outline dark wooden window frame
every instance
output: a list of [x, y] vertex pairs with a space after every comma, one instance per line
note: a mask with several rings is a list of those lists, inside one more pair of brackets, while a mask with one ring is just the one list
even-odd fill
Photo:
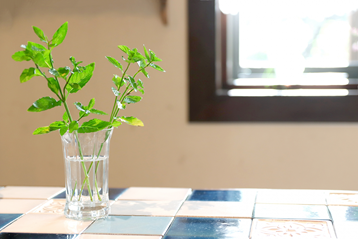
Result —
[[215, 0], [188, 0], [188, 19], [189, 84], [189, 122], [287, 122], [354, 122], [358, 121], [358, 96], [311, 97], [233, 97], [223, 94], [217, 94], [217, 89], [222, 86], [216, 82], [217, 66], [216, 58], [215, 11]]

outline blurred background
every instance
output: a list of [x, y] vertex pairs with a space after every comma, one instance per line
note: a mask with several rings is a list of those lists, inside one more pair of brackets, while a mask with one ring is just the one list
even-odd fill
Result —
[[188, 119], [188, 85], [187, 0], [167, 0], [168, 25], [163, 24], [160, 15], [160, 0], [85, 0], [74, 1], [14, 0], [10, 1], [0, 0], [0, 60], [1, 76], [0, 99], [1, 108], [0, 139], [0, 185], [47, 186], [64, 186], [64, 167], [60, 137], [56, 131], [45, 135], [32, 136], [34, 129], [61, 119], [64, 110], [60, 107], [39, 113], [26, 112], [31, 103], [44, 96], [53, 96], [43, 78], [36, 77], [20, 85], [19, 77], [23, 69], [33, 66], [30, 62], [16, 62], [11, 59], [12, 54], [21, 50], [20, 45], [29, 41], [40, 42], [33, 31], [32, 25], [40, 28], [50, 37], [62, 23], [69, 21], [69, 29], [65, 41], [52, 52], [56, 67], [70, 65], [69, 57], [73, 56], [86, 64], [97, 62], [93, 77], [83, 90], [69, 98], [69, 102], [80, 101], [86, 105], [91, 98], [96, 97], [96, 108], [110, 113], [113, 102], [112, 75], [121, 73], [106, 60], [104, 56], [111, 56], [119, 60], [123, 54], [116, 45], [126, 45], [143, 53], [142, 44], [154, 51], [163, 62], [158, 63], [166, 72], [149, 69], [150, 79], [144, 79], [145, 94], [142, 102], [132, 105], [126, 109], [125, 115], [139, 117], [146, 127], [132, 127], [124, 124], [115, 130], [111, 142], [109, 187], [150, 186], [167, 187], [216, 188], [274, 188], [339, 189], [358, 190], [358, 157], [357, 153], [358, 127], [357, 123], [190, 123]]

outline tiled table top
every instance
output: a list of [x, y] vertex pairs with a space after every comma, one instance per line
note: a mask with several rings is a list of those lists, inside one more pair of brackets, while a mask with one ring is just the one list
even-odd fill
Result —
[[64, 218], [63, 212], [65, 200], [64, 188], [50, 187], [2, 187], [0, 191], [0, 239], [15, 238], [19, 239], [26, 238], [40, 239], [44, 238], [89, 239], [192, 239], [241, 238], [247, 239], [282, 238], [328, 238], [351, 239], [358, 238], [358, 192], [350, 191], [304, 190], [235, 189], [219, 190], [194, 190], [187, 188], [152, 188], [134, 187], [126, 189], [111, 188], [109, 192], [112, 203], [110, 214], [106, 219], [82, 222]]

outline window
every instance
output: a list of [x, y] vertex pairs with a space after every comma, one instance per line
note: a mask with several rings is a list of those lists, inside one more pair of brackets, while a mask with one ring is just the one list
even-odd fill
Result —
[[[220, 14], [217, 3], [213, 0], [189, 0], [189, 85], [190, 121], [290, 121], [353, 122], [358, 120], [358, 104], [357, 87], [358, 69], [356, 64], [357, 56], [354, 45], [358, 38], [353, 30], [346, 40], [347, 44], [339, 44], [349, 50], [333, 50], [330, 56], [317, 46], [317, 41], [319, 34], [305, 34], [307, 44], [301, 47], [307, 49], [304, 57], [306, 61], [302, 71], [301, 58], [292, 52], [288, 55], [285, 48], [278, 48], [273, 54], [277, 59], [281, 59], [282, 64], [278, 66], [273, 64], [274, 57], [268, 57], [269, 49], [265, 48], [265, 44], [259, 31], [252, 31], [255, 24], [262, 26], [263, 22], [253, 21], [252, 14], [239, 13], [235, 16]], [[352, 28], [345, 31], [358, 29], [358, 18], [357, 14], [347, 17], [347, 13], [337, 14], [322, 13], [325, 19], [333, 16], [332, 24], [327, 25], [343, 32], [349, 18]], [[306, 30], [313, 25], [313, 29], [322, 27], [322, 20], [306, 25]], [[304, 26], [302, 18], [295, 26]], [[245, 43], [250, 41], [257, 43], [248, 47]], [[240, 26], [240, 31], [230, 31], [230, 28], [236, 28]], [[323, 61], [330, 58], [335, 59], [327, 64]], [[276, 19], [284, 17], [275, 13]], [[312, 20], [307, 17], [303, 19], [308, 22]], [[321, 34], [320, 41], [325, 38]], [[222, 19], [217, 19], [219, 13]], [[296, 24], [290, 21], [290, 26]], [[272, 31], [279, 32], [272, 27]], [[275, 27], [277, 25], [267, 22]]]

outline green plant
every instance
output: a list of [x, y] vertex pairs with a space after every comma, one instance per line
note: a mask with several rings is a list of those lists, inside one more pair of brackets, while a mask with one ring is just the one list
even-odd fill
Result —
[[[79, 102], [74, 103], [79, 112], [78, 119], [75, 120], [69, 109], [67, 102], [68, 97], [82, 89], [88, 83], [92, 76], [95, 68], [95, 63], [91, 63], [85, 66], [80, 66], [82, 61], [77, 62], [75, 58], [71, 56], [69, 59], [72, 64], [72, 68], [68, 66], [55, 68], [52, 53], [53, 49], [61, 44], [66, 36], [68, 28], [68, 23], [66, 22], [56, 31], [50, 41], [41, 29], [33, 26], [34, 32], [46, 46], [32, 42], [27, 42], [27, 45], [21, 45], [24, 50], [17, 52], [11, 56], [16, 61], [33, 61], [35, 67], [24, 69], [20, 76], [20, 82], [24, 83], [36, 76], [44, 77], [47, 81], [48, 88], [53, 92], [58, 99], [47, 96], [41, 98], [34, 102], [28, 109], [29, 112], [40, 112], [54, 108], [63, 105], [65, 110], [61, 120], [53, 122], [48, 126], [38, 128], [32, 133], [35, 135], [44, 134], [58, 130], [62, 136], [67, 132], [71, 133], [73, 132], [78, 139], [78, 133], [86, 133], [99, 131], [108, 128], [121, 126], [122, 122], [135, 126], [143, 126], [143, 122], [135, 117], [118, 116], [120, 110], [124, 110], [127, 104], [132, 104], [141, 101], [141, 96], [132, 95], [133, 92], [139, 92], [144, 95], [144, 89], [143, 82], [139, 79], [135, 79], [139, 73], [143, 73], [145, 77], [150, 78], [145, 68], [150, 67], [163, 72], [165, 71], [153, 62], [162, 61], [153, 52], [144, 48], [145, 56], [141, 55], [136, 48], [131, 49], [123, 45], [118, 46], [127, 56], [127, 60], [122, 56], [127, 65], [124, 71], [120, 62], [113, 58], [108, 56], [105, 58], [122, 72], [122, 76], [114, 75], [112, 80], [116, 87], [111, 87], [115, 98], [111, 113], [108, 121], [101, 120], [94, 118], [79, 125], [79, 121], [91, 114], [108, 115], [104, 112], [93, 108], [95, 104], [95, 98], [92, 98], [86, 106]], [[92, 168], [92, 162], [88, 169], [83, 162], [82, 166], [85, 176], [83, 186], [86, 182], [92, 201], [89, 178], [89, 173]], [[131, 64], [137, 63], [139, 67], [138, 71], [132, 76], [128, 74], [128, 70]], [[83, 156], [80, 144], [78, 141], [79, 152], [81, 160], [83, 161]], [[45, 75], [45, 68], [49, 75]], [[119, 92], [123, 86], [123, 93]]]

